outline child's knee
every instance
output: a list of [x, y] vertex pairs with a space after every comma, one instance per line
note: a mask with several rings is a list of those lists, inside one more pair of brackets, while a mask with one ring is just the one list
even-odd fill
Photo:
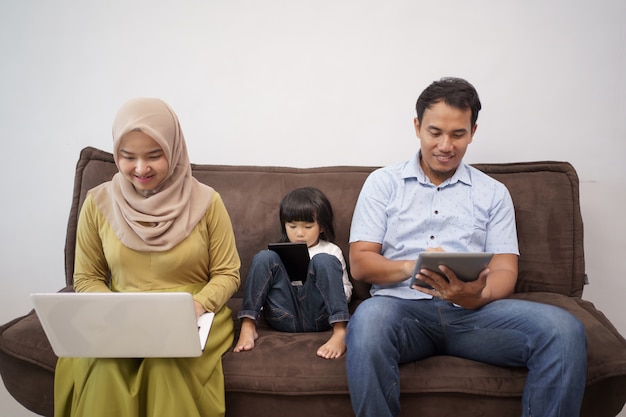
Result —
[[326, 253], [320, 253], [313, 256], [310, 261], [312, 265], [316, 268], [323, 267], [337, 267], [341, 268], [341, 263], [338, 258], [333, 255]]

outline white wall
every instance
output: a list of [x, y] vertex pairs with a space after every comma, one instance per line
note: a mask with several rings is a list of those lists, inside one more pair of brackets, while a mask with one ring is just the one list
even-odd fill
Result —
[[[3, 0], [0, 5], [0, 182], [0, 323], [25, 313], [31, 308], [28, 295], [36, 291], [56, 291], [64, 285], [63, 245], [73, 183], [73, 171], [80, 149], [88, 145], [111, 150], [110, 128], [113, 115], [123, 100], [140, 95], [161, 97], [171, 104], [181, 119], [192, 161], [200, 163], [308, 166], [335, 165], [386, 165], [412, 156], [418, 145], [412, 131], [413, 106], [419, 92], [435, 79], [448, 75], [465, 77], [477, 87], [483, 103], [477, 135], [467, 154], [467, 162], [499, 162], [541, 160], [571, 161], [580, 174], [587, 263], [591, 284], [584, 294], [626, 334], [626, 319], [621, 301], [626, 290], [623, 268], [617, 267], [626, 247], [623, 210], [626, 145], [626, 3], [622, 0], [479, 0], [475, 1], [359, 0], [212, 0], [113, 0], [88, 2], [79, 0]], [[1, 416], [28, 416], [6, 395], [0, 397]]]

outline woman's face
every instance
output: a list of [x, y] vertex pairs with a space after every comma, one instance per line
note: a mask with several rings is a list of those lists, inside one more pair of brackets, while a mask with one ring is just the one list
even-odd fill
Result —
[[120, 140], [117, 156], [119, 169], [122, 174], [127, 180], [131, 182], [138, 191], [154, 191], [167, 177], [169, 165], [164, 152], [160, 145], [150, 136], [140, 131], [132, 131], [125, 134]]

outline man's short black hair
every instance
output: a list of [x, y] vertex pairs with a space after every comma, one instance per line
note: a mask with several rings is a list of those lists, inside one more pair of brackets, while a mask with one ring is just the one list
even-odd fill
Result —
[[417, 100], [416, 105], [417, 118], [421, 126], [424, 111], [440, 101], [442, 101], [448, 105], [462, 110], [471, 109], [471, 124], [472, 129], [476, 123], [481, 106], [477, 91], [470, 83], [463, 79], [452, 77], [446, 77], [434, 82], [423, 91]]

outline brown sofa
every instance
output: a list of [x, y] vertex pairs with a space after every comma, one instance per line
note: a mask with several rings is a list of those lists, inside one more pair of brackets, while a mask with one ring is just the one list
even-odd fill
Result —
[[[557, 305], [573, 313], [585, 324], [588, 340], [588, 377], [581, 415], [591, 417], [616, 416], [626, 402], [626, 341], [599, 310], [581, 298], [585, 281], [582, 219], [580, 213], [577, 174], [570, 164], [562, 162], [532, 162], [508, 164], [477, 164], [478, 168], [507, 184], [516, 206], [520, 249], [520, 273], [514, 297]], [[315, 350], [329, 337], [329, 333], [286, 334], [274, 331], [261, 323], [256, 348], [250, 352], [225, 354], [224, 365], [228, 416], [301, 416], [352, 416], [345, 374], [345, 359], [326, 360], [315, 357]], [[362, 184], [373, 167], [332, 167], [303, 169], [272, 167], [194, 165], [194, 175], [220, 192], [231, 216], [242, 261], [241, 276], [245, 278], [252, 255], [279, 236], [277, 209], [281, 197], [291, 188], [307, 185], [317, 186], [327, 194], [335, 210], [337, 242], [347, 256], [349, 227], [354, 205]], [[521, 398], [526, 372], [524, 368], [497, 367], [453, 357], [439, 356], [401, 366], [402, 416], [520, 416]], [[27, 408], [41, 415], [51, 416], [53, 405], [53, 377], [56, 359], [33, 311], [0, 327], [0, 372], [8, 391]], [[88, 189], [110, 178], [117, 171], [111, 154], [92, 148], [82, 150], [77, 166], [73, 201], [67, 230], [65, 290], [71, 290], [76, 225], [79, 208]], [[351, 309], [368, 296], [368, 285], [356, 282]], [[229, 303], [235, 315], [241, 303], [242, 287]]]

